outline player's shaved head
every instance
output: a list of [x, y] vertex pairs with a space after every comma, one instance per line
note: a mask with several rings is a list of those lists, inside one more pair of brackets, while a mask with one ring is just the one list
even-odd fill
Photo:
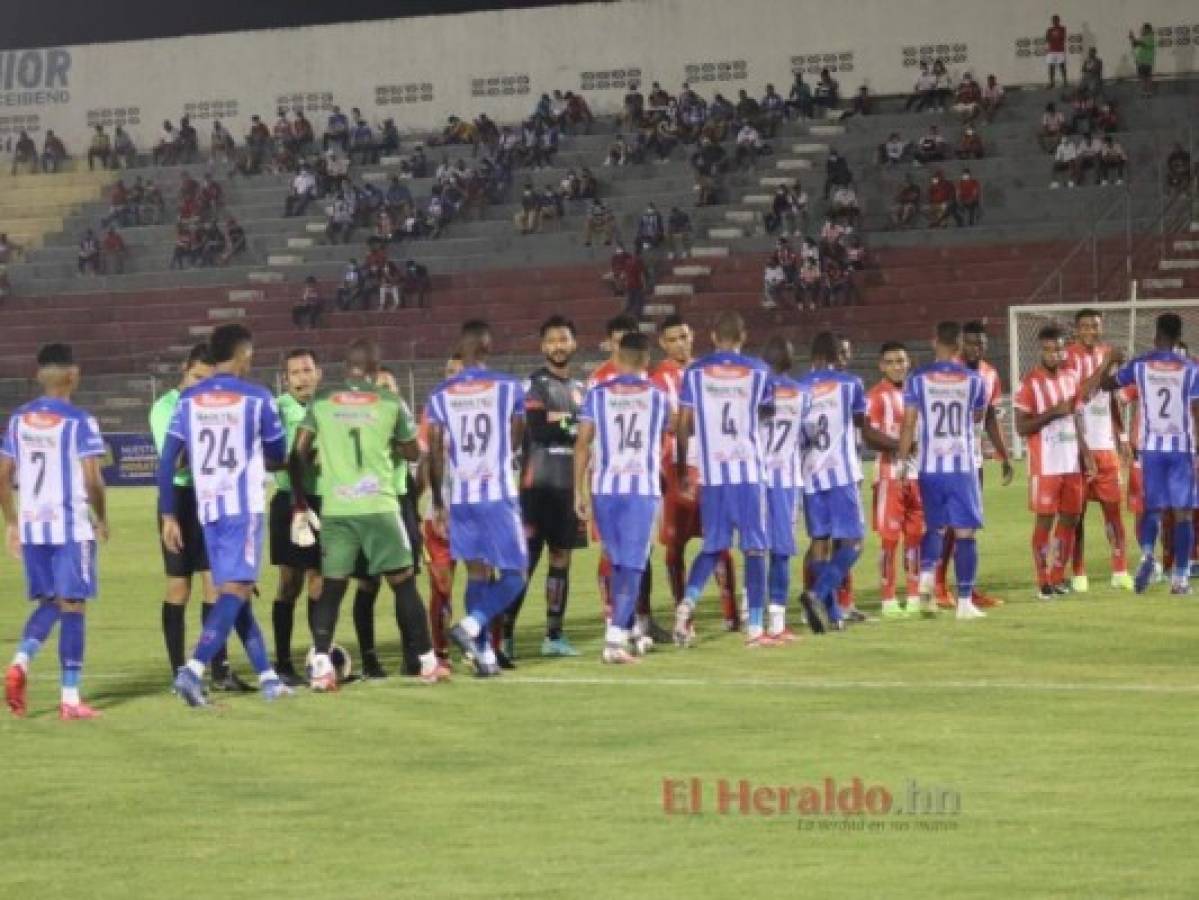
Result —
[[1103, 314], [1100, 310], [1093, 308], [1084, 308], [1077, 311], [1074, 318], [1076, 323], [1084, 319], [1091, 319], [1089, 318], [1099, 319], [1103, 319]]
[[936, 326], [935, 339], [938, 346], [956, 351], [960, 348], [962, 340], [963, 330], [962, 326], [956, 321], [942, 321]]
[[379, 369], [380, 361], [380, 351], [377, 343], [370, 339], [361, 338], [354, 341], [347, 347], [346, 358], [347, 374], [354, 377], [360, 377], [373, 378]]
[[1155, 325], [1155, 344], [1158, 348], [1172, 350], [1176, 348], [1182, 340], [1183, 326], [1181, 317], [1174, 313], [1164, 313], [1157, 317]]
[[817, 334], [813, 339], [810, 350], [811, 360], [813, 367], [830, 366], [837, 364], [840, 346], [840, 341], [837, 335], [831, 331], [824, 331]]
[[744, 319], [737, 311], [727, 310], [718, 315], [714, 321], [711, 335], [713, 343], [720, 349], [739, 349], [745, 342], [747, 335]]
[[253, 335], [249, 329], [239, 323], [228, 323], [215, 328], [209, 338], [209, 349], [213, 365], [223, 371], [239, 375], [247, 374], [252, 363], [253, 347]]
[[650, 359], [651, 347], [649, 337], [637, 331], [627, 333], [623, 335], [618, 346], [616, 362], [621, 371], [628, 374], [642, 374], [647, 370]]
[[38, 367], [37, 379], [47, 393], [59, 396], [68, 396], [78, 382], [79, 372], [75, 361], [72, 346], [62, 343], [45, 344], [39, 349], [36, 359]]
[[606, 333], [609, 338], [618, 342], [618, 336], [630, 332], [639, 330], [639, 323], [637, 319], [630, 315], [622, 314], [609, 319], [606, 325]]
[[794, 364], [794, 354], [793, 347], [789, 339], [781, 335], [776, 334], [771, 337], [766, 344], [762, 355], [764, 360], [776, 374], [782, 374], [790, 371]]
[[480, 318], [466, 321], [461, 327], [458, 350], [465, 367], [485, 362], [490, 353], [491, 343], [491, 330], [489, 324]]

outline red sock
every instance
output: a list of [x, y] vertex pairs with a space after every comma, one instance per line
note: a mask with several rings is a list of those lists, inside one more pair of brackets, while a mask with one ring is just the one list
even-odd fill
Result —
[[883, 539], [880, 554], [880, 587], [882, 599], [895, 599], [897, 575], [896, 568], [896, 559], [898, 548], [898, 539]]
[[[1071, 560], [1073, 574], [1077, 576], [1085, 575], [1085, 543], [1084, 539], [1085, 521], [1085, 507], [1077, 525]], [[1104, 505], [1104, 513], [1106, 518], [1106, 505]], [[1120, 571], [1123, 569], [1115, 569], [1112, 571]]]
[[940, 596], [948, 593], [947, 580], [948, 570], [955, 543], [955, 534], [951, 529], [947, 529], [944, 536], [942, 554], [935, 570], [935, 594]]
[[682, 600], [684, 595], [686, 574], [684, 560], [684, 546], [676, 544], [669, 544], [665, 552], [665, 562], [671, 594], [676, 607]]
[[1054, 530], [1053, 538], [1054, 550], [1052, 568], [1050, 575], [1051, 583], [1057, 584], [1064, 580], [1066, 567], [1072, 556], [1076, 530], [1076, 524], [1064, 525], [1059, 521]]
[[1119, 502], [1102, 503], [1102, 510], [1105, 522], [1105, 528], [1111, 551], [1111, 567], [1113, 573], [1127, 572], [1126, 545], [1126, 536]]
[[430, 623], [433, 648], [438, 654], [445, 655], [449, 650], [447, 634], [452, 618], [452, 590], [453, 568], [429, 565], [430, 598]]
[[1038, 586], [1045, 585], [1050, 582], [1050, 529], [1036, 524], [1032, 538], [1032, 546], [1036, 576]]
[[720, 588], [721, 596], [722, 616], [727, 621], [739, 624], [739, 609], [737, 600], [736, 579], [735, 568], [731, 551], [725, 550], [722, 554], [715, 571], [715, 578]]
[[838, 590], [837, 599], [838, 605], [844, 610], [853, 608], [854, 604], [853, 585], [853, 576], [851, 571], [846, 576]]
[[610, 621], [612, 616], [612, 601], [610, 587], [610, 578], [612, 569], [610, 561], [606, 554], [601, 552], [601, 556], [598, 567], [597, 576], [598, 589], [602, 605], [604, 621]]
[[490, 642], [493, 650], [502, 650], [504, 635], [503, 636], [504, 616], [497, 616], [491, 623], [489, 628], [490, 632]]

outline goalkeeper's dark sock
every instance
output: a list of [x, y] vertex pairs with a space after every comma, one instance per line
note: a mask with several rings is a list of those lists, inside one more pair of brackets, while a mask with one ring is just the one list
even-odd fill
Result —
[[566, 608], [569, 597], [569, 566], [561, 567], [551, 565], [548, 569], [545, 585], [547, 608], [547, 638], [556, 639], [561, 638]]
[[348, 586], [348, 580], [325, 578], [319, 600], [313, 606], [312, 612], [314, 649], [316, 653], [328, 655], [335, 631], [341, 603]]
[[174, 604], [163, 602], [162, 607], [162, 629], [169, 662], [172, 674], [186, 663], [185, 637], [185, 615], [186, 609], [185, 605]]
[[281, 667], [289, 667], [291, 663], [291, 641], [294, 628], [294, 622], [296, 601], [277, 599], [272, 603], [272, 622], [274, 638], [276, 664]]
[[[401, 633], [405, 652], [405, 668], [408, 674], [419, 674], [421, 665], [431, 665], [435, 660], [430, 634], [427, 612], [418, 591], [415, 577], [411, 576], [391, 585], [394, 593], [395, 612], [397, 625]], [[410, 670], [416, 668], [415, 673]]]
[[380, 586], [379, 581], [374, 579], [368, 580], [364, 579], [359, 581], [359, 585], [354, 597], [353, 612], [353, 619], [360, 652], [364, 657], [376, 654], [375, 622], [375, 606]]

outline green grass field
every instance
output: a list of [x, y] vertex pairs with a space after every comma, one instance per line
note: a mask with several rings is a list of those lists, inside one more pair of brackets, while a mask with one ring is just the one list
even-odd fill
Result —
[[[396, 679], [268, 706], [256, 696], [238, 697], [221, 712], [190, 711], [170, 694], [159, 629], [160, 567], [149, 491], [112, 492], [114, 538], [101, 557], [102, 598], [91, 611], [84, 694], [106, 711], [101, 722], [58, 723], [55, 638], [33, 665], [30, 719], [0, 721], [0, 897], [495, 897], [929, 897], [1194, 897], [1199, 877], [1196, 855], [1199, 693], [1196, 653], [1199, 600], [1170, 599], [1160, 585], [1144, 599], [1109, 590], [1099, 514], [1092, 513], [1092, 594], [1049, 604], [1033, 601], [1023, 483], [1004, 489], [988, 478], [981, 582], [1009, 602], [983, 622], [883, 622], [769, 651], [747, 653], [736, 636], [718, 633], [718, 602], [705, 601], [697, 649], [662, 649], [633, 670], [602, 668], [592, 553], [578, 559], [570, 616], [582, 659], [546, 662], [532, 657], [543, 624], [538, 600], [525, 605], [519, 671], [485, 683], [464, 676], [435, 689]], [[719, 780], [765, 786], [821, 785], [883, 786], [905, 805], [909, 782], [947, 794], [943, 814], [814, 815], [719, 812]], [[19, 571], [11, 560], [0, 566], [2, 653], [11, 653], [26, 611]], [[703, 808], [697, 815], [664, 810], [663, 780], [693, 778], [702, 780]], [[861, 606], [877, 606], [874, 543], [857, 568]], [[380, 603], [380, 629], [393, 670], [398, 647], [388, 603]], [[242, 673], [249, 671], [238, 647], [230, 652]], [[352, 636], [349, 612], [343, 611], [341, 636]]]

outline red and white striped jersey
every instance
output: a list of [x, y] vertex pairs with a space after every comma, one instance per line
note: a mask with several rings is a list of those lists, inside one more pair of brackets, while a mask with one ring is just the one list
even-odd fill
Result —
[[[1029, 476], [1048, 476], [1081, 472], [1078, 435], [1074, 415], [1054, 419], [1028, 438]], [[1016, 409], [1035, 416], [1043, 413], [1064, 400], [1073, 400], [1076, 410], [1082, 408], [1078, 396], [1078, 379], [1073, 369], [1063, 366], [1052, 372], [1039, 365], [1026, 375], [1013, 400]]]
[[[887, 380], [883, 379], [871, 388], [867, 395], [867, 418], [873, 428], [898, 441], [904, 416], [903, 388]], [[880, 451], [876, 460], [874, 481], [897, 479], [898, 473], [894, 451]], [[913, 468], [908, 477], [915, 480], [916, 474]]]
[[[1089, 448], [1093, 450], [1116, 450], [1115, 432], [1111, 405], [1112, 397], [1110, 391], [1097, 390], [1083, 408], [1084, 437]], [[1077, 342], [1067, 347], [1065, 365], [1073, 370], [1080, 385], [1100, 368], [1109, 349], [1106, 344], [1088, 348]]]

